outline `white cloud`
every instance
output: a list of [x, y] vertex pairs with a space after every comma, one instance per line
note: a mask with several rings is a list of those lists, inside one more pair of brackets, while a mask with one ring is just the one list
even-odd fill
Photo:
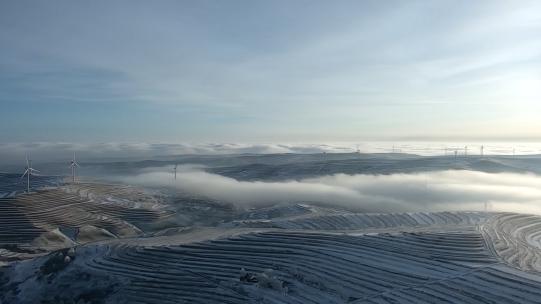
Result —
[[469, 154], [474, 155], [480, 153], [480, 145], [484, 145], [486, 155], [511, 155], [514, 148], [516, 154], [541, 154], [541, 145], [537, 143], [514, 143], [496, 142], [492, 143], [428, 142], [340, 142], [321, 144], [323, 143], [261, 143], [257, 144], [241, 143], [147, 143], [143, 142], [121, 143], [117, 142], [95, 143], [47, 142], [34, 142], [32, 143], [0, 143], [0, 165], [11, 165], [24, 162], [25, 153], [29, 153], [32, 159], [39, 162], [64, 161], [71, 158], [73, 152], [77, 152], [78, 157], [81, 161], [100, 160], [111, 157], [120, 158], [139, 158], [152, 159], [157, 156], [178, 155], [219, 155], [248, 153], [253, 154], [302, 153], [347, 153], [354, 152], [358, 148], [363, 153], [388, 153], [393, 151], [398, 152], [422, 155], [444, 155], [444, 149], [448, 149], [447, 153], [452, 155], [452, 150], [458, 150], [459, 154], [463, 154], [465, 146], [469, 146]]
[[536, 175], [503, 173], [494, 174], [470, 171], [444, 171], [414, 174], [370, 175], [350, 175], [340, 174], [296, 181], [274, 182], [247, 182], [205, 172], [195, 167], [182, 167], [177, 175], [177, 181], [173, 180], [170, 168], [161, 168], [166, 171], [149, 172], [122, 178], [125, 182], [150, 186], [167, 186], [186, 192], [204, 196], [244, 206], [257, 206], [288, 202], [292, 203], [303, 202], [310, 202], [368, 212], [440, 211], [445, 210], [483, 210], [486, 202], [495, 211], [523, 212], [541, 214], [541, 177]]

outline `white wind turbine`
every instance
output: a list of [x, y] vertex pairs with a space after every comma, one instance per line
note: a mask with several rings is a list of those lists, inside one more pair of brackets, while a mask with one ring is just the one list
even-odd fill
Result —
[[28, 153], [26, 156], [26, 166], [25, 171], [21, 177], [21, 179], [27, 176], [27, 193], [30, 193], [30, 176], [35, 174], [33, 173], [35, 172], [39, 172], [39, 171], [32, 168], [31, 161], [28, 157]]
[[70, 162], [70, 167], [72, 171], [72, 182], [75, 183], [76, 177], [76, 168], [81, 166], [77, 163], [75, 157], [75, 153], [74, 151], [73, 158]]

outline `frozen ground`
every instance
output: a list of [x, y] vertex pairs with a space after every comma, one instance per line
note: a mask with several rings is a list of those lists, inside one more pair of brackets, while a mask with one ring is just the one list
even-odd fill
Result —
[[[146, 188], [92, 181], [75, 185], [63, 184], [0, 199], [0, 260], [4, 265], [0, 270], [0, 303], [541, 303], [541, 216], [509, 212], [469, 211], [363, 213], [338, 206], [302, 202], [255, 206], [238, 205], [169, 188]], [[269, 171], [260, 169], [266, 162], [254, 162], [251, 155], [243, 164], [226, 162], [207, 166], [212, 172], [249, 180], [264, 180], [265, 174], [273, 175], [272, 180], [305, 176], [303, 168], [315, 167], [312, 161], [293, 154], [289, 160], [283, 156], [276, 156], [271, 165], [279, 169]], [[420, 170], [433, 167], [434, 159], [420, 162], [418, 157], [385, 155], [377, 162], [372, 159], [369, 173], [384, 168], [400, 172], [400, 168], [414, 169], [413, 161], [418, 161]], [[497, 162], [518, 170], [537, 171], [537, 161], [512, 160]], [[355, 160], [341, 155], [336, 162], [322, 162], [335, 172], [346, 171]], [[122, 166], [128, 172], [131, 164], [111, 164], [113, 172]], [[478, 160], [465, 159], [468, 166]]]

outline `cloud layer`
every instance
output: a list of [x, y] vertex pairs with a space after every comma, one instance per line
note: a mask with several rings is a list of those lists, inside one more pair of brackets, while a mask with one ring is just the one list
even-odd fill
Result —
[[65, 161], [72, 158], [72, 153], [76, 152], [81, 161], [90, 160], [106, 160], [103, 158], [143, 158], [147, 159], [159, 156], [192, 154], [201, 155], [239, 154], [243, 153], [262, 154], [285, 153], [349, 153], [358, 150], [363, 153], [381, 153], [398, 152], [422, 155], [437, 155], [452, 154], [455, 149], [460, 155], [464, 153], [464, 147], [468, 146], [468, 154], [473, 155], [479, 154], [481, 145], [483, 145], [485, 155], [511, 155], [514, 149], [516, 154], [541, 154], [541, 145], [537, 143], [485, 143], [429, 142], [374, 142], [302, 143], [260, 143], [256, 144], [240, 143], [149, 143], [142, 142], [128, 143], [111, 142], [97, 143], [49, 142], [34, 142], [32, 143], [0, 143], [0, 165], [11, 165], [24, 162], [25, 153], [29, 153], [34, 160], [39, 162], [54, 161]]
[[177, 175], [177, 181], [173, 180], [170, 168], [164, 171], [147, 172], [134, 176], [122, 178], [125, 182], [150, 186], [167, 186], [186, 192], [228, 202], [242, 206], [263, 206], [279, 203], [289, 203], [308, 202], [365, 212], [395, 212], [461, 210], [484, 210], [486, 205], [490, 210], [541, 214], [541, 177], [536, 175], [502, 173], [494, 174], [470, 171], [444, 171], [414, 174], [372, 175], [350, 175], [340, 174], [296, 181], [278, 182], [245, 182], [218, 175], [208, 173], [196, 167], [182, 167]]

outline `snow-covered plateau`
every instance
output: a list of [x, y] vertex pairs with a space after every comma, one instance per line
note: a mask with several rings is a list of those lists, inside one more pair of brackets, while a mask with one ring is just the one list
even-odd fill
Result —
[[[33, 303], [370, 303], [541, 303], [541, 213], [536, 205], [541, 203], [541, 157], [425, 157], [408, 154], [365, 154], [347, 153], [319, 155], [284, 154], [170, 158], [150, 161], [82, 164], [80, 182], [73, 183], [58, 177], [40, 177], [29, 195], [19, 183], [17, 174], [0, 173], [0, 304]], [[171, 171], [179, 163], [178, 172]]]

